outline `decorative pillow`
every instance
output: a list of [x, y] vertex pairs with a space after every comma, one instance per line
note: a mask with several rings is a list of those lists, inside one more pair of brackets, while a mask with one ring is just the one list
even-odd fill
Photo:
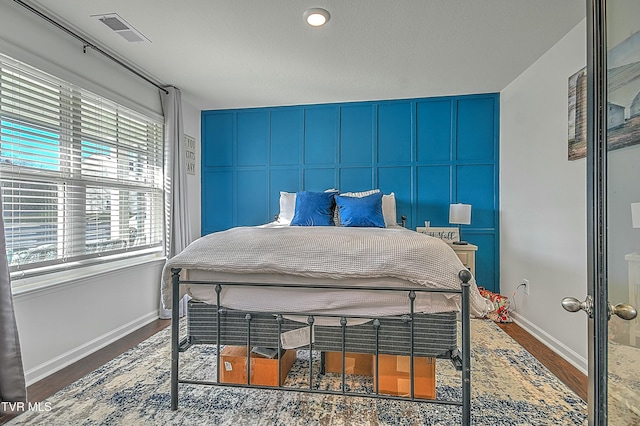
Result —
[[315, 192], [303, 191], [296, 193], [295, 213], [290, 225], [295, 226], [333, 226], [333, 208], [335, 192]]
[[[380, 190], [378, 189], [372, 189], [372, 190], [357, 192], [346, 192], [339, 195], [349, 197], [354, 197], [358, 198], [374, 194], [380, 192]], [[340, 226], [340, 221], [339, 210], [337, 206], [336, 206], [333, 219], [336, 226]]]
[[[289, 225], [295, 213], [296, 193], [290, 192], [281, 191], [279, 203], [280, 209], [277, 222], [280, 224]], [[330, 192], [337, 193], [339, 190], [332, 188], [324, 191], [325, 192]]]
[[283, 224], [290, 224], [291, 220], [292, 220], [295, 213], [296, 193], [293, 193], [281, 191], [280, 194], [280, 211], [278, 217], [278, 223]]
[[383, 195], [382, 200], [382, 207], [385, 224], [386, 227], [397, 225], [396, 204], [394, 192], [390, 192], [392, 193]]
[[[386, 227], [397, 225], [396, 201], [394, 191], [389, 194], [384, 194], [382, 198], [382, 206], [384, 219]], [[368, 196], [369, 195], [380, 192], [380, 189], [373, 189], [368, 191], [356, 192], [348, 192], [340, 194], [341, 196], [358, 197]], [[336, 226], [340, 226], [339, 208], [336, 208], [334, 214], [334, 221]]]
[[336, 195], [336, 201], [340, 216], [340, 225], [348, 227], [376, 227], [385, 228], [385, 223], [382, 208], [382, 198], [383, 194], [379, 192], [361, 197], [353, 197], [341, 195]]
[[372, 189], [372, 190], [357, 192], [347, 192], [340, 194], [341, 196], [354, 197], [359, 198], [374, 194], [380, 192], [380, 189]]
[[509, 299], [505, 296], [495, 293], [491, 292], [487, 290], [482, 287], [477, 287], [481, 295], [492, 302], [494, 306], [494, 310], [490, 311], [487, 315], [487, 318], [492, 320], [498, 323], [509, 323], [513, 321], [510, 314], [510, 303]]

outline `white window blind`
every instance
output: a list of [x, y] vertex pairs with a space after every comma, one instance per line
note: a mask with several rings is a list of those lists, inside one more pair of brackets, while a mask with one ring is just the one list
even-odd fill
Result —
[[64, 81], [0, 54], [0, 183], [2, 190], [7, 253], [11, 271], [35, 272], [70, 263], [79, 264], [125, 255], [139, 254], [161, 249], [163, 234], [163, 123], [145, 116]]

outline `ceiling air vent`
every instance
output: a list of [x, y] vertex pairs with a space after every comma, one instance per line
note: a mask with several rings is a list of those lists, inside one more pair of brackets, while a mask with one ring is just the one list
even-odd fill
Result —
[[98, 20], [125, 39], [130, 42], [150, 42], [150, 40], [128, 23], [116, 13], [111, 13], [107, 14], [91, 15], [91, 17]]

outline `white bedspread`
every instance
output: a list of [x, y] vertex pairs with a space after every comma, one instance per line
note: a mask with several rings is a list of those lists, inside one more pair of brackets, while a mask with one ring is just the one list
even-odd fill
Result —
[[[402, 283], [406, 286], [425, 286], [431, 288], [460, 289], [459, 271], [465, 267], [451, 248], [440, 240], [399, 227], [385, 228], [305, 227], [264, 227], [239, 227], [201, 237], [192, 243], [181, 253], [166, 262], [163, 272], [162, 301], [165, 307], [171, 308], [171, 268], [182, 268], [189, 271], [204, 272], [212, 277], [222, 276], [226, 279], [237, 274], [242, 277], [236, 282], [262, 282], [265, 276], [290, 277], [284, 282], [309, 281], [340, 285], [346, 282]], [[406, 295], [399, 295], [404, 306], [370, 312], [395, 298], [386, 292], [378, 292], [375, 300], [371, 299], [373, 292], [342, 292], [339, 300], [331, 301], [319, 297], [321, 290], [313, 290], [291, 301], [281, 300], [283, 295], [295, 291], [288, 289], [245, 288], [224, 288], [222, 305], [234, 309], [277, 311], [284, 307], [290, 312], [312, 311], [320, 308], [330, 312], [340, 312], [341, 307], [353, 314], [372, 315], [393, 315], [407, 310]], [[459, 308], [459, 296], [420, 294], [416, 312], [441, 312]], [[492, 308], [491, 304], [479, 294], [474, 279], [472, 279], [470, 305], [472, 315], [483, 316]], [[189, 293], [196, 287], [182, 285], [180, 294]], [[215, 293], [207, 301], [215, 303]]]

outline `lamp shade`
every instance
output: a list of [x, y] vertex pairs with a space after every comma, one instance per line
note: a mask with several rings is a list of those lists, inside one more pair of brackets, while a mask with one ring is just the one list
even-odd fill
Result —
[[462, 224], [469, 225], [471, 222], [471, 204], [466, 204], [459, 203], [455, 204], [451, 204], [449, 214], [449, 223], [454, 224]]
[[632, 225], [633, 228], [640, 228], [640, 203], [631, 203], [631, 207]]

